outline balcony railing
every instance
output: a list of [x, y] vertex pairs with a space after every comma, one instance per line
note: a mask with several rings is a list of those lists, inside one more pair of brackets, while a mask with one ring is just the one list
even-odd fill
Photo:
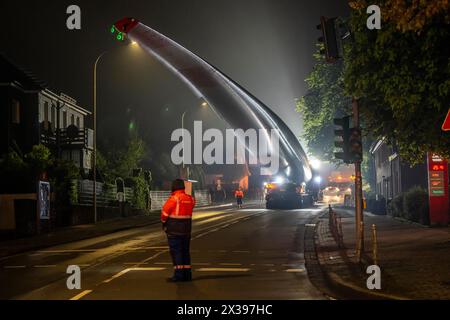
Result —
[[67, 147], [82, 148], [93, 149], [93, 130], [88, 128], [76, 130], [72, 128], [66, 129], [59, 129], [52, 131], [48, 130], [41, 133], [41, 143], [47, 146], [54, 146]]

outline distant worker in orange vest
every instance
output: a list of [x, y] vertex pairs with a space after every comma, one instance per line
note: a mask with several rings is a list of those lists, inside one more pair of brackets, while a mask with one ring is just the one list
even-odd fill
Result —
[[192, 277], [190, 251], [190, 246], [192, 222], [192, 214], [195, 203], [195, 199], [191, 196], [185, 193], [185, 185], [183, 179], [175, 179], [172, 184], [172, 193], [170, 197], [163, 206], [161, 214], [161, 221], [163, 225], [163, 229], [166, 233], [174, 268], [174, 276], [168, 280], [173, 282], [184, 281], [191, 281]]
[[242, 208], [242, 200], [244, 196], [244, 194], [241, 188], [240, 186], [235, 192], [235, 197], [237, 201], [237, 204], [238, 208]]

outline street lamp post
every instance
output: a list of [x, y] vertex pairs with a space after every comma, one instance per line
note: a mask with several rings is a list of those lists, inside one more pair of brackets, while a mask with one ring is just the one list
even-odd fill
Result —
[[[183, 163], [182, 161], [183, 174], [185, 174], [185, 144], [184, 127], [184, 119], [187, 111], [188, 110], [184, 111], [181, 117], [182, 132], [183, 144]], [[189, 179], [189, 174], [187, 171], [186, 176], [186, 178]]]
[[97, 85], [97, 66], [100, 59], [109, 51], [103, 51], [97, 58], [94, 64], [93, 77], [93, 161], [92, 165], [93, 171], [93, 199], [94, 219], [94, 223], [97, 223], [97, 206], [96, 183], [96, 162], [97, 154], [96, 156], [97, 142]]
[[[94, 222], [97, 223], [97, 205], [96, 184], [96, 161], [97, 157], [96, 153], [97, 145], [97, 138], [96, 140], [97, 134], [97, 67], [99, 62], [103, 56], [112, 50], [106, 50], [99, 55], [96, 60], [94, 64], [93, 73], [93, 161], [92, 165], [93, 171], [93, 198], [94, 218]], [[133, 46], [139, 46], [136, 42], [132, 41], [131, 44]]]

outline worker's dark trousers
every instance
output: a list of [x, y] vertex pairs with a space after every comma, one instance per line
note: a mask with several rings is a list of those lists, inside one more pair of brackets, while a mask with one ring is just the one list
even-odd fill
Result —
[[190, 235], [168, 235], [168, 242], [173, 263], [174, 267], [174, 278], [177, 280], [191, 280], [191, 269], [190, 246]]

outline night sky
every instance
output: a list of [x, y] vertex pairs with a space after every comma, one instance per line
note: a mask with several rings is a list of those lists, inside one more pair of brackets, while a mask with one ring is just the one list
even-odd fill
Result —
[[[181, 127], [180, 115], [185, 110], [190, 110], [185, 121], [204, 120], [211, 126], [221, 126], [212, 111], [199, 109], [197, 99], [182, 82], [139, 48], [123, 47], [108, 33], [112, 24], [125, 16], [135, 17], [149, 26], [170, 37], [217, 67], [274, 110], [288, 125], [296, 135], [301, 135], [301, 120], [295, 109], [294, 99], [305, 93], [304, 77], [312, 70], [316, 40], [320, 36], [316, 26], [321, 15], [328, 16], [348, 15], [347, 1], [316, 0], [312, 1], [288, 0], [262, 0], [240, 1], [225, 0], [145, 1], [86, 1], [4, 1], [0, 3], [1, 16], [0, 51], [5, 53], [10, 59], [33, 72], [41, 79], [48, 83], [50, 89], [58, 93], [63, 92], [75, 98], [81, 106], [91, 110], [92, 100], [92, 68], [96, 57], [105, 50], [115, 49], [105, 55], [99, 65], [98, 74], [98, 107], [99, 141], [114, 143], [124, 136], [129, 122], [135, 120], [142, 133], [150, 144], [160, 141], [170, 141], [170, 133], [175, 128]], [[66, 7], [72, 4], [80, 5], [82, 13], [82, 31], [71, 31], [66, 28]]]

